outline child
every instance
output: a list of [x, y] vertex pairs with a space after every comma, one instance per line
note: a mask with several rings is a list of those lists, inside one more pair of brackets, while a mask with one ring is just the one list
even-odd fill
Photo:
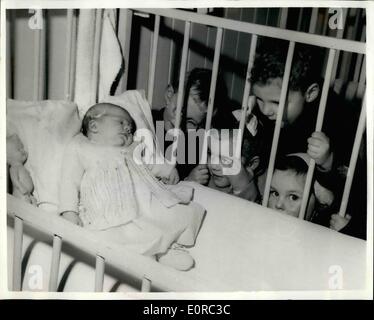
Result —
[[[296, 217], [298, 217], [301, 206], [310, 157], [304, 153], [297, 154], [293, 154], [278, 158], [275, 164], [274, 172], [272, 178], [268, 203], [268, 207], [289, 215]], [[311, 220], [316, 211], [323, 208], [325, 210], [331, 206], [332, 206], [334, 199], [333, 193], [320, 184], [316, 179], [309, 198], [309, 200], [305, 215], [306, 220]]]
[[[184, 250], [179, 250], [178, 245], [193, 246], [203, 217], [204, 211], [202, 207], [190, 201], [192, 194], [179, 194], [168, 189], [164, 184], [157, 180], [146, 166], [137, 164], [142, 159], [133, 159], [136, 155], [135, 151], [139, 144], [134, 141], [134, 133], [137, 127], [133, 119], [127, 111], [121, 107], [110, 103], [100, 103], [91, 107], [86, 113], [82, 123], [82, 134], [77, 135], [67, 148], [65, 154], [60, 191], [60, 207], [59, 211], [63, 217], [77, 224], [93, 230], [106, 239], [120, 243], [130, 249], [149, 256], [155, 256], [159, 262], [172, 266], [180, 270], [188, 270], [193, 266], [194, 262], [191, 256]], [[176, 250], [169, 250], [170, 246], [177, 246]]]
[[[200, 141], [196, 139], [196, 135], [190, 133], [196, 130], [205, 129], [205, 125], [209, 96], [211, 76], [211, 69], [195, 68], [189, 73], [185, 89], [184, 99], [182, 103], [182, 108], [181, 129], [185, 136], [185, 145], [178, 148], [179, 153], [184, 153], [184, 158], [186, 163], [178, 163], [177, 168], [181, 179], [185, 179], [203, 184], [206, 183], [203, 172], [197, 164], [199, 160], [199, 147]], [[226, 85], [220, 75], [218, 75], [216, 85], [212, 123], [212, 128], [234, 128], [235, 119], [232, 115], [229, 106], [230, 104], [228, 98]], [[177, 86], [169, 85], [165, 93], [166, 107], [158, 111], [153, 111], [153, 117], [157, 127], [157, 121], [163, 121], [165, 132], [175, 127], [177, 101], [178, 93], [176, 90]], [[190, 148], [193, 144], [196, 148], [196, 160], [191, 164], [188, 159], [188, 145]], [[159, 141], [163, 141], [164, 137], [158, 136]]]
[[27, 158], [27, 154], [19, 137], [15, 134], [14, 134], [7, 137], [7, 163], [9, 166], [9, 173], [12, 184], [12, 194], [16, 197], [24, 200], [31, 204], [36, 205], [36, 200], [32, 194], [34, 189], [33, 182], [29, 173], [24, 166]]
[[260, 169], [259, 149], [259, 140], [254, 138], [247, 130], [244, 131], [242, 144], [241, 148], [240, 159], [236, 157], [235, 153], [239, 130], [219, 130], [211, 129], [210, 142], [208, 153], [208, 162], [206, 171], [209, 181], [207, 186], [227, 193], [232, 194], [247, 200], [254, 201], [258, 199], [259, 193], [257, 187], [257, 176]]
[[[310, 46], [302, 45], [296, 45], [292, 65], [288, 89], [288, 94], [281, 126], [280, 139], [278, 145], [278, 153], [283, 155], [296, 152], [306, 152], [316, 161], [318, 171], [329, 171], [349, 162], [350, 152], [353, 144], [355, 128], [355, 121], [348, 108], [333, 92], [329, 91], [322, 132], [315, 132], [315, 128], [321, 90], [320, 85], [320, 61], [324, 61], [318, 52]], [[267, 145], [271, 145], [272, 135], [277, 113], [285, 65], [288, 42], [272, 39], [270, 43], [265, 42], [263, 47], [259, 49], [251, 74], [252, 90], [257, 102], [257, 106], [254, 111], [267, 130], [270, 141]]]
[[[352, 108], [331, 90], [328, 95], [322, 130], [321, 132], [315, 132], [316, 122], [321, 91], [321, 54], [312, 46], [297, 44], [295, 48], [288, 87], [288, 92], [281, 127], [277, 151], [278, 155], [284, 155], [297, 152], [306, 152], [316, 162], [316, 172], [326, 183], [337, 199], [341, 197], [346, 176], [340, 172], [346, 172], [348, 167], [358, 121], [359, 108]], [[288, 42], [271, 39], [270, 43], [266, 41], [258, 51], [251, 74], [252, 92], [256, 98], [257, 104], [254, 111], [260, 123], [264, 126], [266, 151], [261, 157], [264, 161], [268, 159], [279, 102], [285, 65]], [[362, 201], [359, 193], [353, 190], [360, 186], [357, 184], [352, 187], [350, 202], [354, 215], [366, 217], [366, 207], [361, 205]], [[360, 175], [360, 166], [357, 166], [355, 175]], [[360, 220], [365, 221], [366, 218]], [[364, 229], [364, 225], [360, 229]]]

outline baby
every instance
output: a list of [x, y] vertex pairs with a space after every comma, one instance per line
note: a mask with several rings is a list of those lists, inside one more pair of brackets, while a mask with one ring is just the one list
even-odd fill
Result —
[[7, 162], [9, 166], [9, 173], [13, 188], [12, 193], [15, 197], [22, 199], [32, 204], [36, 204], [36, 200], [32, 195], [34, 188], [33, 182], [29, 173], [24, 166], [27, 159], [27, 154], [19, 137], [15, 134], [14, 134], [7, 137]]
[[[277, 159], [271, 183], [268, 207], [289, 215], [296, 217], [298, 217], [301, 206], [310, 157], [304, 153], [300, 153], [298, 154], [291, 154]], [[320, 207], [327, 207], [331, 206], [334, 200], [334, 196], [331, 191], [322, 186], [318, 181], [315, 181], [309, 199], [305, 217], [306, 220], [311, 220], [314, 212], [317, 208], [317, 204]]]
[[[122, 244], [129, 249], [145, 255], [156, 257], [160, 262], [180, 270], [187, 270], [193, 267], [195, 261], [182, 246], [193, 246], [204, 215], [204, 209], [196, 203], [191, 202], [192, 189], [187, 199], [185, 191], [182, 195], [155, 178], [148, 166], [138, 164], [141, 159], [134, 159], [136, 149], [139, 145], [134, 139], [136, 124], [128, 112], [120, 106], [108, 103], [100, 103], [91, 107], [85, 115], [82, 124], [82, 134], [77, 135], [67, 147], [65, 154], [60, 189], [60, 206], [59, 211], [63, 217], [74, 223], [92, 230], [108, 240]], [[175, 183], [177, 179], [173, 173], [158, 177]]]

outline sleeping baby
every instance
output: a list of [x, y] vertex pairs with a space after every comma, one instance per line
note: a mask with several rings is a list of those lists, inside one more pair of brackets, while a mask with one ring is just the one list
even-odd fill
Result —
[[192, 197], [192, 189], [188, 190], [190, 197], [186, 197], [186, 190], [179, 186], [169, 186], [158, 180], [176, 182], [175, 171], [156, 178], [152, 171], [152, 167], [144, 164], [139, 164], [140, 159], [134, 159], [139, 143], [133, 140], [136, 125], [129, 113], [120, 106], [108, 103], [100, 103], [91, 107], [85, 115], [82, 124], [82, 134], [76, 135], [65, 150], [60, 187], [60, 215], [72, 222], [95, 232], [109, 241], [113, 241], [141, 254], [154, 257], [161, 263], [171, 266], [179, 270], [188, 270], [194, 266], [194, 260], [184, 247], [194, 245], [205, 211], [199, 204], [190, 201]]

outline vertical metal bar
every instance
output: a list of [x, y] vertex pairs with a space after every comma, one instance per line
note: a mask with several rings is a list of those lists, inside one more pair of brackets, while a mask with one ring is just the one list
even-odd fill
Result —
[[105, 259], [102, 257], [98, 255], [96, 257], [95, 276], [95, 292], [102, 292], [103, 290], [104, 275], [105, 267]]
[[145, 277], [143, 277], [141, 287], [141, 292], [151, 292], [151, 281]]
[[[364, 55], [358, 54], [357, 53], [357, 58], [355, 70], [353, 81], [357, 82], [359, 79], [360, 70], [363, 70], [360, 68], [365, 68], [365, 64], [363, 62]], [[360, 40], [362, 42], [364, 42], [365, 38], [365, 28], [364, 26], [363, 31]]]
[[67, 20], [66, 49], [65, 70], [66, 70], [65, 81], [65, 86], [64, 91], [65, 99], [69, 101], [71, 100], [71, 94], [70, 90], [71, 86], [70, 82], [71, 80], [71, 71], [72, 73], [71, 66], [72, 51], [73, 23], [73, 10], [75, 9], [67, 9]]
[[93, 68], [91, 82], [91, 104], [97, 103], [98, 93], [99, 72], [100, 52], [101, 39], [102, 23], [102, 17], [103, 9], [96, 9], [96, 13], [95, 36], [94, 42], [93, 63]]
[[303, 18], [304, 9], [303, 7], [301, 8], [300, 9], [298, 20], [297, 27], [297, 31], [301, 31], [302, 19], [303, 21], [302, 17]]
[[[334, 63], [334, 65], [332, 71], [332, 75], [330, 81], [330, 86], [332, 86], [336, 78], [337, 71], [337, 67], [339, 62], [340, 53], [340, 49], [338, 52], [337, 50], [336, 57]], [[337, 31], [336, 38], [341, 39], [343, 38], [345, 27], [348, 10], [347, 8], [343, 8], [343, 18], [342, 16], [343, 22], [343, 29], [340, 29]]]
[[365, 94], [361, 110], [358, 126], [356, 132], [354, 143], [351, 156], [345, 184], [339, 213], [340, 216], [344, 217], [346, 213], [350, 192], [355, 171], [357, 161], [360, 147], [363, 134], [365, 129], [366, 121], [366, 94]]
[[75, 9], [73, 9], [72, 26], [71, 50], [70, 67], [70, 79], [69, 83], [70, 83], [69, 91], [68, 91], [70, 95], [69, 100], [73, 101], [75, 92], [74, 93], [75, 83], [76, 62], [76, 58], [77, 38], [77, 17], [75, 11]]
[[22, 262], [22, 253], [23, 231], [23, 220], [16, 216], [15, 215], [14, 224], [14, 237], [13, 260], [13, 291], [21, 291], [22, 285], [22, 276], [21, 272]]
[[317, 22], [318, 18], [318, 14], [319, 8], [313, 8], [312, 10], [310, 22], [309, 27], [308, 33], [314, 34], [316, 31]]
[[49, 292], [53, 292], [57, 291], [58, 285], [58, 280], [60, 261], [61, 254], [62, 240], [59, 236], [55, 235], [54, 234], [53, 240], [53, 244], [52, 255], [50, 272], [49, 283]]
[[207, 150], [208, 146], [207, 141], [208, 141], [209, 131], [211, 127], [211, 123], [214, 109], [214, 104], [216, 85], [218, 73], [220, 56], [221, 48], [223, 33], [223, 28], [217, 28], [217, 31], [215, 47], [213, 65], [211, 79], [207, 111], [205, 127], [204, 140], [201, 159], [200, 163], [207, 163]]
[[132, 24], [133, 10], [129, 9], [120, 9], [118, 27], [118, 37], [120, 40], [122, 51], [124, 55], [124, 74], [117, 88], [117, 93], [121, 93], [127, 90], [127, 86], [129, 71], [129, 62], [130, 50], [131, 34]]
[[[174, 59], [175, 45], [173, 40], [170, 40], [169, 60], [168, 71], [168, 84], [171, 84], [172, 80], [173, 63]], [[172, 29], [174, 32], [175, 26], [175, 19], [172, 19]]]
[[153, 94], [154, 88], [155, 70], [157, 58], [157, 51], [159, 34], [160, 24], [160, 16], [156, 14], [155, 18], [155, 22], [153, 35], [153, 39], [151, 47], [151, 52], [150, 63], [148, 85], [148, 101], [150, 106], [152, 106]]
[[[336, 50], [334, 49], [330, 49], [328, 59], [326, 71], [321, 96], [317, 118], [315, 131], [321, 131], [322, 128], [324, 115], [326, 107], [327, 100], [329, 89], [330, 79], [332, 75], [332, 71]], [[312, 158], [309, 164], [303, 195], [301, 207], [299, 213], [299, 218], [304, 220], [305, 213], [309, 198], [309, 194], [315, 166], [315, 162]]]
[[11, 32], [14, 22], [14, 14], [11, 14], [12, 10], [6, 10], [6, 94], [7, 92], [6, 97], [9, 98], [13, 98], [12, 93], [14, 91], [13, 86], [13, 57], [12, 57], [14, 49], [12, 45], [14, 43], [11, 38], [14, 34], [15, 33]]
[[283, 8], [282, 7], [281, 12], [279, 20], [279, 27], [285, 29], [287, 24], [288, 10], [288, 8]]
[[[184, 94], [184, 87], [186, 71], [187, 62], [187, 58], [189, 46], [189, 42], [191, 23], [188, 21], [186, 21], [185, 24], [184, 36], [182, 52], [182, 56], [180, 68], [179, 81], [178, 89], [177, 106], [176, 111], [175, 128], [176, 132], [179, 132], [181, 121], [182, 106]], [[171, 162], [176, 165], [176, 155], [175, 155], [178, 144], [179, 133], [178, 135], [177, 133], [176, 140], [173, 144], [172, 149], [172, 153]]]
[[291, 41], [289, 45], [286, 62], [281, 91], [279, 104], [277, 114], [273, 137], [271, 150], [268, 169], [267, 174], [263, 199], [262, 204], [263, 206], [267, 206], [270, 190], [270, 186], [273, 173], [275, 160], [280, 133], [281, 126], [287, 94], [288, 88], [288, 84], [290, 76], [293, 55], [295, 46], [295, 42]]
[[241, 153], [241, 148], [244, 128], [245, 124], [246, 116], [248, 105], [248, 101], [251, 88], [251, 84], [250, 79], [251, 72], [254, 62], [257, 44], [258, 36], [253, 34], [251, 40], [251, 44], [248, 61], [245, 86], [243, 96], [241, 110], [241, 117], [239, 125], [239, 131], [238, 140], [236, 146], [236, 150], [235, 154], [238, 159]]
[[[43, 69], [42, 62], [42, 53], [43, 29], [45, 29], [45, 23], [43, 15], [43, 11], [41, 11], [40, 18], [42, 20], [41, 24], [42, 28], [40, 29], [34, 29], [34, 79], [33, 77], [34, 84], [34, 88], [33, 97], [35, 101], [40, 100], [42, 99], [41, 95], [42, 85], [41, 81]], [[43, 10], [41, 9], [36, 9], [39, 10]], [[45, 41], [45, 36], [44, 39]]]
[[322, 32], [321, 34], [324, 35], [326, 35], [328, 26], [329, 14], [329, 10], [327, 7], [324, 11], [325, 15], [324, 13], [324, 18]]

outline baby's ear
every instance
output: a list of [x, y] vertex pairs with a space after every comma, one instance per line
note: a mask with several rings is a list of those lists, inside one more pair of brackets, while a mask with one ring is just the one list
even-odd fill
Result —
[[312, 83], [307, 89], [304, 95], [305, 99], [306, 102], [309, 103], [313, 102], [314, 100], [318, 98], [320, 92], [320, 88], [318, 84], [316, 83]]
[[96, 120], [90, 120], [88, 124], [88, 131], [93, 133], [97, 133], [98, 131], [97, 123]]
[[166, 104], [170, 104], [171, 102], [171, 100], [175, 92], [175, 90], [171, 84], [169, 84], [166, 89], [164, 97], [165, 97]]

